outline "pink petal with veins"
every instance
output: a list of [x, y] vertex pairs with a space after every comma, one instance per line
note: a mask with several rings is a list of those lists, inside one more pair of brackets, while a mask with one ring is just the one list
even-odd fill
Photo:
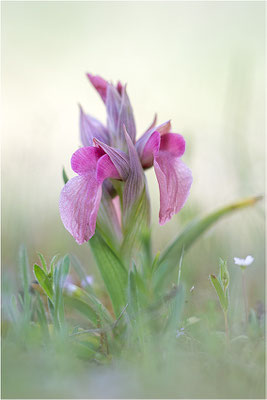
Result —
[[166, 151], [159, 151], [159, 153], [155, 156], [154, 165], [156, 176], [159, 184], [160, 194], [160, 202], [159, 223], [162, 225], [169, 221], [173, 215], [179, 212], [184, 205], [189, 194], [192, 181], [192, 177], [191, 170], [177, 157], [171, 153]]

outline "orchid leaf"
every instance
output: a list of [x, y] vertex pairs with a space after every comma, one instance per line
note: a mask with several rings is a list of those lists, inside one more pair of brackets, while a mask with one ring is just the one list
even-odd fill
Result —
[[216, 222], [226, 215], [243, 208], [254, 205], [258, 201], [262, 199], [262, 195], [257, 197], [253, 197], [247, 198], [224, 207], [202, 218], [192, 221], [178, 236], [171, 245], [168, 246], [166, 250], [162, 253], [153, 277], [155, 289], [158, 289], [164, 285], [166, 277], [176, 268], [179, 259], [184, 248], [185, 251], [207, 230]]
[[124, 266], [121, 261], [101, 236], [97, 230], [95, 234], [90, 240], [89, 243], [94, 255], [98, 267], [111, 300], [115, 314], [117, 318], [126, 304], [126, 297], [125, 293], [127, 282], [127, 272]]

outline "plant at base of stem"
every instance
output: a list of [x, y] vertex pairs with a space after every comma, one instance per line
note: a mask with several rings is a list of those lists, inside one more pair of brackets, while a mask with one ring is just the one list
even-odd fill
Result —
[[230, 278], [227, 266], [227, 262], [221, 259], [219, 260], [220, 268], [220, 273], [218, 278], [214, 275], [209, 275], [209, 279], [215, 290], [221, 305], [224, 314], [226, 339], [227, 345], [229, 342], [229, 334], [228, 319], [227, 312], [228, 314], [229, 300], [229, 289]]

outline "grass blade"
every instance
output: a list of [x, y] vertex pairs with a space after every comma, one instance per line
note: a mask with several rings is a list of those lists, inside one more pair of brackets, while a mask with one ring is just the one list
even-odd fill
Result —
[[224, 207], [202, 218], [192, 221], [182, 232], [167, 249], [163, 252], [161, 256], [153, 278], [154, 282], [154, 286], [158, 289], [164, 284], [166, 277], [177, 267], [177, 261], [180, 257], [184, 247], [185, 252], [206, 230], [223, 217], [233, 212], [246, 207], [254, 205], [258, 201], [262, 199], [262, 195], [257, 197], [253, 197], [247, 198]]
[[23, 307], [25, 320], [27, 321], [30, 319], [31, 307], [31, 298], [29, 290], [30, 281], [29, 274], [29, 263], [26, 248], [23, 246], [21, 246], [19, 254], [19, 261], [21, 276], [23, 284]]

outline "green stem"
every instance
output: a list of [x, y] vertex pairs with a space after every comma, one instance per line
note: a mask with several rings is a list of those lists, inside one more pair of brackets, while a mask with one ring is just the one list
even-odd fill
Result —
[[244, 301], [245, 317], [245, 321], [247, 324], [248, 318], [248, 303], [247, 298], [246, 285], [245, 274], [245, 270], [242, 270], [242, 280], [243, 296]]
[[184, 247], [183, 245], [182, 251], [179, 262], [178, 276], [177, 283], [177, 287], [179, 287], [181, 276], [182, 263], [184, 254]]
[[228, 346], [229, 342], [229, 331], [228, 322], [227, 311], [224, 311], [225, 328], [226, 339], [226, 343]]

